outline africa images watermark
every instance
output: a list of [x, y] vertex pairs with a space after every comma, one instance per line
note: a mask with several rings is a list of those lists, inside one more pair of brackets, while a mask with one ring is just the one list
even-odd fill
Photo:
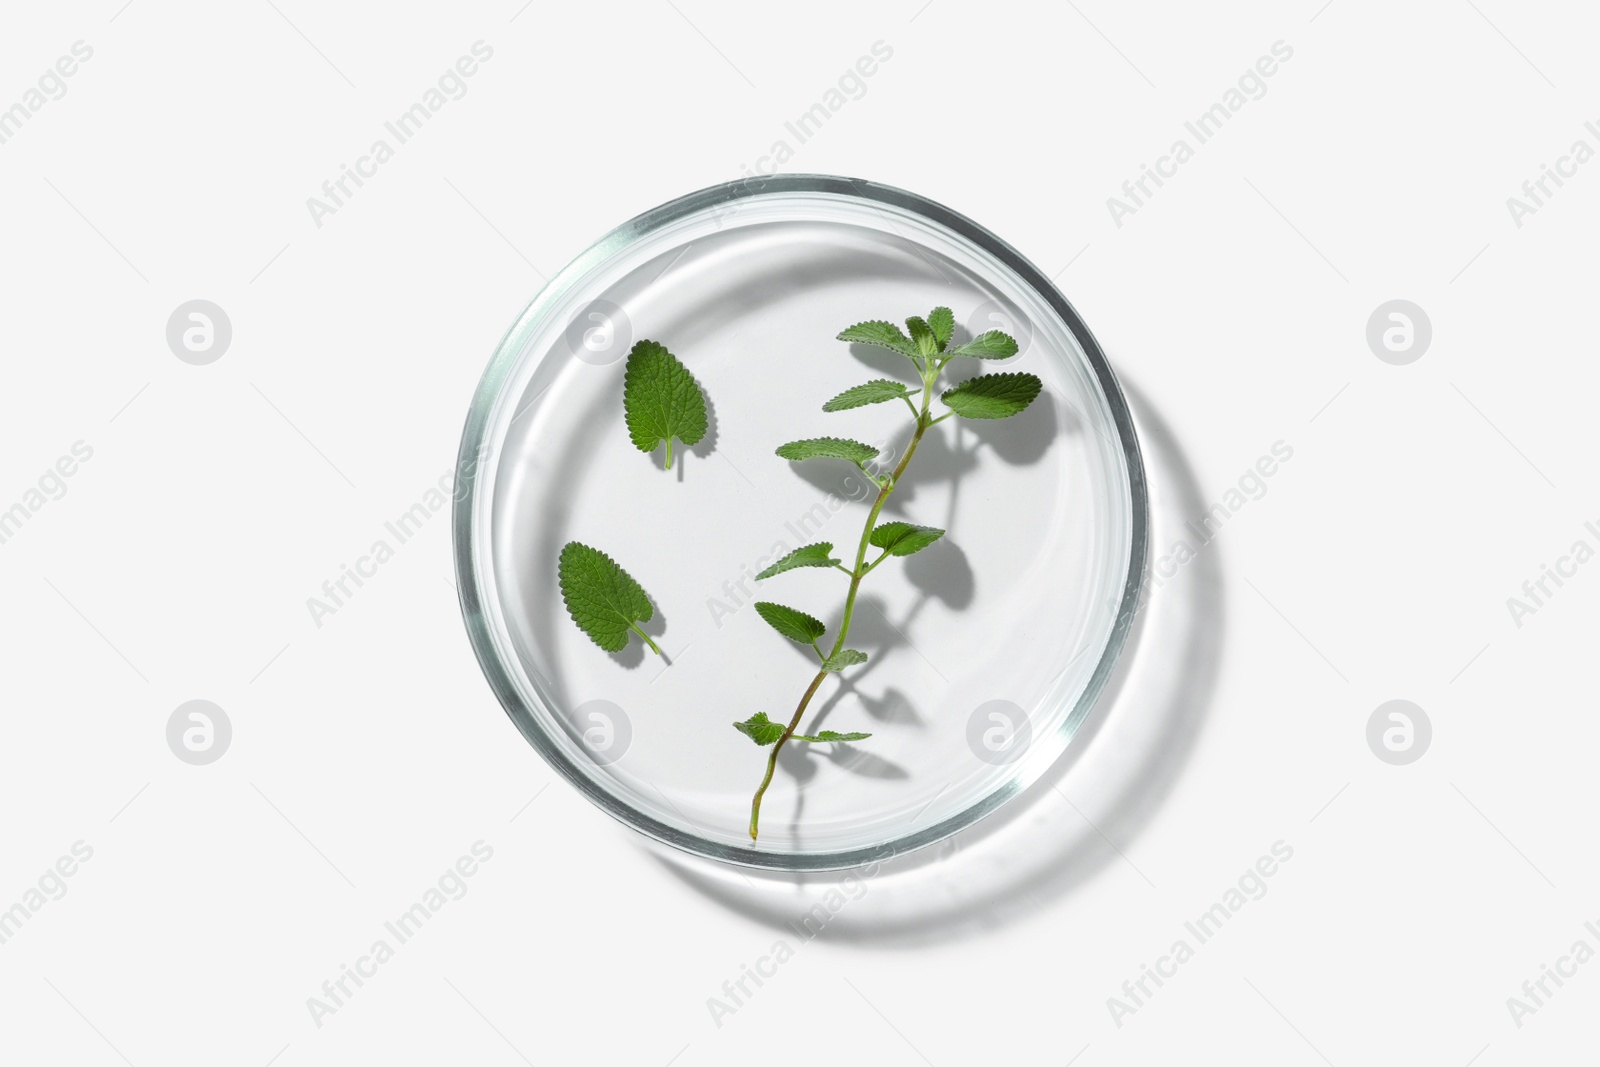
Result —
[[1281, 439], [1271, 445], [1269, 454], [1262, 455], [1240, 475], [1235, 485], [1224, 492], [1220, 500], [1210, 505], [1204, 513], [1185, 523], [1184, 530], [1188, 535], [1174, 542], [1166, 553], [1151, 562], [1136, 610], [1142, 610], [1154, 592], [1173, 579], [1182, 567], [1196, 558], [1201, 550], [1211, 543], [1226, 522], [1241, 512], [1250, 502], [1262, 499], [1268, 493], [1269, 481], [1294, 455], [1294, 448]]
[[[777, 539], [766, 554], [757, 558], [753, 564], [742, 564], [739, 577], [722, 583], [721, 596], [714, 594], [706, 598], [705, 606], [715, 627], [720, 630], [725, 620], [755, 600], [755, 591], [749, 586], [755, 574], [818, 535], [831, 518], [842, 510], [847, 500], [860, 502], [870, 495], [871, 483], [858, 473], [846, 476], [846, 495], [829, 492], [823, 501], [813, 505], [797, 518], [784, 524], [784, 531], [795, 540], [793, 545], [785, 537]], [[858, 496], [854, 488], [859, 485], [863, 491]]]
[[[1567, 153], [1557, 158], [1554, 165], [1542, 164], [1540, 174], [1523, 182], [1521, 188], [1522, 198], [1512, 196], [1507, 198], [1506, 205], [1512, 222], [1517, 230], [1524, 226], [1526, 218], [1536, 214], [1565, 184], [1565, 180], [1577, 177], [1579, 167], [1596, 157], [1596, 148], [1587, 140], [1580, 138], [1573, 142]], [[1600, 144], [1600, 124], [1592, 120], [1585, 123], [1584, 130]]]
[[0, 110], [0, 145], [7, 143], [18, 134], [27, 122], [50, 102], [62, 99], [68, 92], [67, 81], [79, 71], [80, 65], [89, 61], [94, 55], [94, 49], [81, 39], [71, 45], [70, 54], [61, 56], [37, 78], [36, 84], [23, 92], [18, 102]]
[[462, 899], [470, 889], [468, 883], [494, 855], [494, 849], [481, 839], [470, 845], [470, 854], [463, 854], [425, 890], [419, 900], [394, 919], [383, 924], [387, 936], [375, 939], [366, 953], [356, 958], [353, 966], [341, 963], [338, 976], [323, 982], [320, 996], [314, 995], [306, 998], [306, 1007], [316, 1028], [323, 1028], [326, 1018], [340, 1011], [366, 983], [378, 974], [379, 967], [392, 960], [398, 947], [407, 943], [437, 914], [450, 902]]
[[87, 863], [94, 855], [94, 849], [82, 840], [77, 840], [70, 848], [70, 854], [62, 855], [38, 877], [35, 884], [23, 892], [19, 901], [8, 908], [0, 911], [0, 945], [9, 942], [33, 916], [43, 909], [48, 903], [62, 899], [68, 892], [67, 880], [75, 875], [83, 863]]
[[450, 503], [464, 497], [488, 447], [482, 445], [476, 454], [445, 473], [420, 498], [395, 518], [384, 523], [385, 537], [378, 537], [353, 564], [341, 563], [338, 575], [322, 582], [321, 595], [306, 598], [306, 607], [316, 628], [321, 630], [325, 619], [345, 607], [366, 582], [376, 576], [382, 566], [394, 558], [398, 549], [417, 535], [430, 518], [442, 511], [448, 512]]
[[871, 45], [869, 54], [864, 54], [840, 74], [834, 86], [829, 87], [816, 102], [794, 119], [783, 124], [787, 137], [776, 138], [768, 151], [749, 164], [740, 164], [741, 177], [755, 180], [776, 174], [782, 166], [794, 157], [796, 147], [812, 139], [834, 115], [840, 112], [851, 101], [860, 101], [868, 91], [868, 80], [895, 55], [892, 47], [880, 38]]
[[374, 140], [366, 154], [359, 156], [353, 166], [341, 163], [339, 176], [323, 181], [322, 196], [307, 197], [306, 206], [316, 228], [323, 228], [324, 218], [337, 213], [368, 180], [377, 176], [379, 167], [394, 158], [398, 146], [406, 144], [450, 101], [459, 100], [467, 94], [468, 82], [494, 54], [493, 48], [480, 39], [470, 46], [470, 55], [462, 55], [438, 77], [436, 84], [425, 90], [420, 99], [383, 126], [393, 143], [382, 137]]
[[[1553, 566], [1541, 563], [1540, 575], [1524, 581], [1521, 590], [1523, 597], [1507, 597], [1506, 605], [1512, 621], [1517, 629], [1522, 629], [1526, 617], [1536, 614], [1571, 579], [1577, 575], [1579, 567], [1596, 557], [1596, 544], [1600, 544], [1600, 525], [1590, 520], [1584, 527], [1587, 537], [1581, 537], [1574, 541], [1567, 553], [1557, 558]], [[1594, 538], [1592, 545], [1588, 537]]]
[[71, 445], [69, 453], [61, 456], [39, 476], [35, 484], [23, 492], [18, 501], [0, 512], [0, 544], [7, 543], [16, 536], [26, 522], [51, 502], [61, 500], [68, 492], [68, 480], [78, 472], [81, 465], [88, 462], [94, 455], [94, 449], [81, 439]]
[[1123, 181], [1122, 192], [1126, 200], [1113, 195], [1106, 203], [1112, 221], [1119, 230], [1124, 224], [1124, 218], [1138, 212], [1168, 180], [1177, 176], [1180, 167], [1195, 156], [1197, 147], [1206, 143], [1220, 133], [1226, 123], [1252, 100], [1261, 100], [1268, 92], [1268, 80], [1277, 73], [1282, 63], [1287, 63], [1294, 55], [1294, 49], [1281, 39], [1271, 45], [1270, 54], [1261, 56], [1239, 76], [1235, 86], [1229, 87], [1218, 101], [1183, 126], [1195, 144], [1183, 137], [1176, 139], [1165, 154], [1157, 158], [1154, 165], [1141, 164], [1141, 172], [1137, 177]]
[[864, 502], [878, 489], [869, 476], [880, 477], [893, 461], [893, 451], [885, 441], [879, 441], [880, 453], [876, 460], [868, 462], [868, 472], [853, 470], [842, 481], [843, 494], [829, 490], [823, 501], [814, 504], [798, 517], [784, 524], [784, 532], [789, 536], [777, 538], [764, 556], [757, 557], [754, 564], [742, 564], [738, 577], [724, 582], [720, 591], [707, 596], [705, 605], [715, 628], [720, 629], [726, 620], [754, 601], [756, 595], [749, 583], [768, 565], [817, 537], [830, 520], [842, 510], [848, 501]]
[[[1507, 998], [1506, 1007], [1516, 1028], [1521, 1029], [1525, 1024], [1525, 1017], [1536, 1014], [1571, 979], [1577, 976], [1579, 967], [1595, 958], [1596, 950], [1587, 938], [1578, 938], [1566, 953], [1556, 959], [1554, 966], [1541, 963], [1538, 977], [1524, 981], [1521, 987], [1521, 997], [1514, 995]], [[1585, 933], [1600, 943], [1600, 926], [1594, 921], [1587, 921], [1584, 926]]]
[[[749, 163], [741, 163], [739, 177], [733, 180], [751, 194], [762, 192], [768, 178], [775, 176], [796, 155], [796, 149], [813, 139], [829, 121], [852, 101], [860, 101], [868, 92], [868, 82], [894, 55], [894, 48], [881, 39], [872, 44], [868, 54], [860, 55], [853, 65], [846, 68], [818, 100], [794, 119], [783, 123], [784, 136], [775, 138], [768, 151]], [[710, 215], [719, 229], [723, 220], [737, 213], [743, 202], [739, 199], [730, 199], [718, 205]]]
[[1122, 1028], [1125, 1018], [1144, 1008], [1167, 981], [1177, 976], [1180, 966], [1194, 958], [1197, 948], [1213, 939], [1229, 920], [1243, 909], [1248, 902], [1261, 900], [1268, 892], [1268, 882], [1294, 855], [1293, 848], [1280, 839], [1272, 844], [1269, 855], [1262, 855], [1222, 894], [1221, 898], [1192, 921], [1186, 921], [1183, 926], [1188, 937], [1175, 938], [1167, 953], [1156, 958], [1154, 965], [1141, 963], [1138, 977], [1123, 981], [1120, 996], [1107, 997], [1106, 1006], [1116, 1027]]
[[[879, 855], [864, 866], [842, 874], [838, 885], [831, 888], [812, 906], [784, 926], [802, 946], [822, 933], [827, 924], [850, 905], [863, 899], [869, 890], [868, 881], [881, 873], [883, 864], [897, 854], [893, 847], [886, 845], [880, 848]], [[720, 996], [707, 997], [706, 1004], [711, 1020], [719, 1030], [724, 1024], [724, 1020], [745, 1007], [766, 982], [776, 976], [781, 965], [794, 958], [798, 948], [782, 937], [771, 945], [768, 952], [756, 958], [754, 965], [741, 963], [739, 975], [722, 983]]]

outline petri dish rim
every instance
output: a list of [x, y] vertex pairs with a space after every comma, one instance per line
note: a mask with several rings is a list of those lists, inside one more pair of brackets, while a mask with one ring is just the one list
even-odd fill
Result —
[[[1148, 489], [1137, 433], [1122, 389], [1092, 332], [1054, 283], [1012, 246], [973, 220], [915, 193], [861, 179], [815, 173], [743, 179], [698, 190], [645, 212], [609, 231], [552, 277], [503, 336], [478, 385], [468, 410], [457, 460], [457, 483], [452, 518], [453, 550], [460, 605], [472, 649], [497, 699], [525, 739], [556, 771], [600, 809], [654, 841], [696, 856], [758, 869], [805, 872], [843, 870], [876, 863], [926, 847], [970, 827], [1027, 789], [1061, 757], [1106, 687], [1129, 637], [1139, 602], [1148, 547]], [[479, 514], [492, 505], [494, 477], [482, 478], [480, 468], [505, 387], [531, 339], [575, 286], [631, 244], [697, 214], [747, 199], [817, 194], [890, 206], [922, 217], [995, 258], [1038, 296], [1071, 332], [1092, 371], [1116, 433], [1127, 478], [1129, 543], [1121, 599], [1098, 661], [1075, 704], [1056, 731], [1040, 737], [1008, 778], [975, 802], [940, 821], [875, 846], [808, 852], [771, 852], [714, 841], [657, 819], [595, 783], [546, 733], [526, 707], [484, 610], [485, 582], [493, 577], [492, 556]]]

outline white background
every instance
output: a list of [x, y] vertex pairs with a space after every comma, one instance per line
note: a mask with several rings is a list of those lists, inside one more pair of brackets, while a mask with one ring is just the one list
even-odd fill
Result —
[[[1575, 5], [1468, 2], [1157, 5], [986, 3], [759, 5], [729, 3], [350, 5], [110, 1], [7, 8], [0, 38], [0, 107], [10, 106], [80, 39], [94, 55], [0, 150], [5, 387], [0, 393], [0, 509], [16, 503], [80, 439], [94, 455], [0, 550], [6, 685], [0, 909], [17, 902], [80, 839], [94, 854], [0, 949], [1, 1046], [8, 1063], [289, 1065], [349, 1062], [1127, 1064], [1193, 1060], [1286, 1064], [1574, 1062], [1592, 1043], [1600, 964], [1585, 965], [1519, 1026], [1505, 1003], [1599, 921], [1592, 660], [1600, 566], [1586, 567], [1518, 627], [1505, 604], [1600, 519], [1591, 478], [1594, 258], [1600, 163], [1584, 168], [1518, 228], [1505, 203], [1600, 119], [1594, 16]], [[878, 40], [894, 54], [784, 169], [850, 174], [912, 189], [976, 218], [1056, 275], [1133, 393], [1157, 489], [1158, 553], [1280, 439], [1295, 455], [1152, 602], [1133, 668], [1073, 765], [1023, 799], [1004, 825], [882, 874], [814, 942], [785, 929], [827, 886], [768, 882], [665, 859], [577, 796], [518, 737], [484, 685], [460, 625], [442, 514], [319, 629], [305, 602], [451, 468], [467, 401], [493, 346], [544, 279], [610, 227], [668, 198], [741, 175]], [[480, 38], [495, 52], [455, 99], [320, 228], [306, 202]], [[1116, 226], [1105, 203], [1281, 39], [1294, 56], [1151, 200]], [[312, 1021], [313, 996], [480, 839], [494, 858], [337, 1013]], [[1136, 1013], [1114, 1019], [1108, 1004], [1279, 840], [1294, 857]], [[1367, 748], [1368, 716], [1394, 698], [1416, 701], [1433, 721], [1432, 747], [1411, 766], [1388, 766]], [[167, 717], [196, 697], [224, 707], [235, 733], [220, 762], [190, 767], [167, 749]], [[200, 297], [227, 310], [234, 340], [211, 366], [180, 363], [164, 339], [172, 309]], [[1396, 297], [1426, 309], [1434, 340], [1410, 366], [1380, 362], [1364, 339], [1369, 314]], [[706, 1003], [782, 938], [797, 952], [719, 1026]]]

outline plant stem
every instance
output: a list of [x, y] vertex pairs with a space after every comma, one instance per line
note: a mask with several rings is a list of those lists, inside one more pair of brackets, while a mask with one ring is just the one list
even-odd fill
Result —
[[891, 555], [890, 551], [886, 549], [878, 558], [868, 565], [863, 573], [863, 576], [870, 573], [886, 559]]
[[650, 647], [655, 654], [661, 655], [661, 651], [652, 639], [636, 624], [630, 624], [630, 628]]
[[[872, 567], [865, 566], [865, 557], [877, 519], [887, 499], [897, 486], [916, 451], [921, 439], [936, 420], [930, 420], [929, 413], [932, 385], [938, 374], [938, 366], [925, 371], [921, 409], [917, 414], [916, 428], [903, 456], [886, 483], [882, 484], [869, 513], [860, 538], [854, 569], [850, 571], [851, 581], [836, 641], [826, 660], [843, 649], [852, 622], [854, 609], [861, 581]], [[797, 729], [810, 701], [830, 671], [820, 669], [806, 690], [784, 732], [774, 745], [768, 759], [765, 774], [753, 797], [749, 830], [752, 840], [758, 839], [760, 808], [763, 797], [773, 778], [779, 753]]]

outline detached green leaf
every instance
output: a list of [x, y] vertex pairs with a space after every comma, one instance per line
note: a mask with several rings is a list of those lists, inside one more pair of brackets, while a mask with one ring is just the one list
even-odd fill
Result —
[[842, 341], [863, 343], [886, 348], [915, 359], [920, 353], [916, 344], [901, 331], [899, 327], [887, 321], [875, 320], [857, 324], [842, 331], [836, 338]]
[[671, 469], [673, 437], [687, 446], [695, 445], [707, 431], [708, 421], [704, 395], [685, 366], [663, 346], [651, 340], [639, 340], [632, 349], [626, 367], [624, 389], [625, 420], [632, 442], [641, 451], [651, 453], [663, 440], [667, 444], [665, 467]]
[[835, 731], [825, 730], [814, 736], [797, 734], [791, 735], [791, 740], [817, 743], [832, 742], [849, 742], [863, 740], [873, 736], [869, 733], [859, 732], [840, 733]]
[[998, 330], [993, 330], [984, 333], [970, 341], [950, 350], [950, 355], [986, 359], [1004, 359], [1016, 354], [1019, 346], [1010, 335]]
[[772, 722], [764, 712], [758, 712], [746, 721], [731, 724], [739, 731], [749, 737], [759, 746], [765, 746], [773, 744], [781, 737], [785, 729], [784, 724]]
[[868, 658], [867, 654], [853, 649], [843, 649], [834, 655], [827, 658], [821, 665], [823, 670], [834, 672], [842, 671], [845, 667], [866, 662]]
[[755, 576], [756, 580], [762, 580], [793, 569], [805, 567], [830, 567], [839, 565], [841, 561], [831, 556], [832, 543], [818, 543], [801, 547], [786, 555], [763, 570]]
[[911, 396], [911, 389], [907, 385], [887, 379], [876, 379], [844, 391], [824, 404], [822, 410], [828, 412], [845, 410]]
[[565, 606], [576, 625], [600, 647], [609, 652], [621, 651], [627, 644], [630, 631], [637, 634], [659, 656], [660, 650], [637, 624], [653, 618], [653, 608], [649, 598], [639, 583], [602, 551], [574, 541], [564, 546], [558, 560], [558, 580]]
[[817, 458], [834, 458], [843, 459], [860, 466], [877, 457], [879, 453], [878, 449], [854, 440], [825, 437], [789, 442], [776, 449], [776, 454], [782, 458], [795, 461]]
[[817, 641], [826, 630], [825, 624], [808, 614], [786, 606], [769, 602], [756, 602], [754, 606], [761, 617], [780, 634], [798, 643], [810, 645]]
[[941, 398], [944, 403], [964, 419], [1001, 419], [1015, 415], [1027, 408], [1039, 394], [1042, 388], [1040, 379], [1029, 373], [1001, 373], [984, 375], [970, 379], [945, 392]]
[[892, 521], [879, 524], [870, 535], [870, 544], [886, 550], [893, 556], [908, 556], [932, 544], [944, 535], [945, 530], [899, 521]]
[[953, 332], [954, 324], [954, 317], [950, 308], [941, 306], [933, 309], [928, 318], [928, 324], [932, 331], [939, 352], [945, 351]]
[[927, 356], [936, 354], [938, 350], [938, 345], [929, 324], [919, 317], [913, 316], [906, 320], [912, 341], [916, 346], [920, 355]]

